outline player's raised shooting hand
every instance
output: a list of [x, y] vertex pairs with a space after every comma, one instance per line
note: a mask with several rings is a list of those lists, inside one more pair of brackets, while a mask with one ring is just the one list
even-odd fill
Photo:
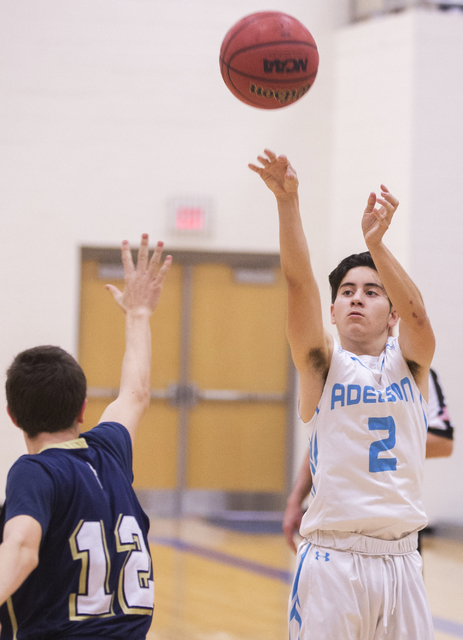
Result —
[[[365, 241], [368, 246], [379, 244], [390, 225], [393, 216], [399, 204], [398, 200], [390, 193], [386, 186], [381, 184], [381, 196], [379, 199], [374, 192], [370, 193], [366, 207], [362, 219], [362, 229]], [[381, 205], [378, 207], [374, 206], [377, 204]]]
[[151, 258], [148, 262], [148, 234], [143, 234], [138, 255], [136, 268], [133, 262], [131, 251], [128, 241], [122, 241], [122, 260], [125, 277], [125, 286], [123, 292], [113, 285], [107, 284], [106, 289], [110, 291], [116, 301], [126, 313], [130, 311], [145, 311], [151, 314], [158, 304], [165, 278], [172, 262], [172, 256], [167, 256], [162, 266], [160, 266], [163, 247], [163, 242], [158, 242]]
[[251, 170], [259, 174], [270, 190], [274, 193], [277, 198], [283, 198], [294, 196], [297, 192], [299, 183], [296, 173], [286, 156], [282, 155], [278, 156], [267, 148], [264, 152], [266, 156], [258, 156], [259, 162], [263, 165], [262, 167], [252, 164], [248, 165]]

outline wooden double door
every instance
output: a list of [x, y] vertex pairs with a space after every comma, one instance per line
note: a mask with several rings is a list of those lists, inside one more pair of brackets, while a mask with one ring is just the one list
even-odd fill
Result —
[[[160, 304], [152, 319], [152, 344], [151, 404], [140, 425], [134, 448], [134, 487], [145, 499], [145, 508], [150, 494], [170, 512], [195, 511], [194, 503], [197, 498], [199, 511], [214, 511], [226, 495], [234, 497], [227, 508], [281, 508], [291, 475], [294, 384], [286, 337], [286, 288], [279, 267], [278, 256], [184, 252], [172, 252], [174, 262], [167, 279]], [[124, 319], [104, 286], [107, 282], [123, 287], [119, 250], [82, 249], [82, 264], [79, 359], [88, 378], [89, 398], [83, 429], [89, 429], [96, 424], [105, 407], [117, 393], [124, 347]]]

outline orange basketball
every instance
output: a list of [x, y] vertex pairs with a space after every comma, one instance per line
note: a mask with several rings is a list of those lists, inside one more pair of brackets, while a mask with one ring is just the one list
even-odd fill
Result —
[[308, 29], [296, 19], [284, 13], [273, 11], [253, 13], [242, 19], [229, 30], [223, 41], [220, 54], [220, 63], [221, 73], [225, 83], [232, 93], [244, 103], [261, 109], [278, 109], [294, 103], [307, 93], [314, 81], [318, 70], [319, 58], [316, 44]]

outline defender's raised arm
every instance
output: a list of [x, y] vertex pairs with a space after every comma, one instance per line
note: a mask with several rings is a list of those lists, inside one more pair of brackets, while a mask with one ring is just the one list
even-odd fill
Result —
[[299, 210], [298, 183], [297, 174], [284, 154], [279, 156], [266, 148], [264, 155], [257, 157], [262, 166], [249, 164], [249, 168], [259, 175], [276, 197], [278, 208], [280, 227], [280, 250], [282, 270], [288, 284], [288, 337], [294, 363], [305, 384], [301, 384], [300, 409], [302, 419], [307, 422], [314, 413], [321, 394], [332, 351], [332, 336], [324, 331], [319, 290], [313, 274], [308, 247]]
[[143, 234], [135, 269], [129, 244], [126, 240], [122, 245], [122, 259], [125, 275], [125, 287], [123, 292], [112, 285], [105, 285], [125, 313], [126, 323], [126, 348], [122, 366], [121, 383], [118, 398], [106, 408], [100, 421], [115, 421], [124, 424], [133, 438], [140, 419], [149, 404], [150, 398], [151, 344], [150, 318], [159, 301], [165, 277], [173, 259], [168, 255], [163, 265], [160, 264], [163, 246], [159, 241], [151, 258], [148, 262], [148, 234]]

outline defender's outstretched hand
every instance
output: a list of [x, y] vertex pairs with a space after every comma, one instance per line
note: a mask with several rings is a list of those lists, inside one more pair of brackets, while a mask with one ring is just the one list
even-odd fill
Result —
[[143, 234], [135, 268], [128, 241], [122, 242], [122, 259], [125, 276], [125, 285], [123, 293], [114, 285], [105, 285], [125, 313], [126, 344], [122, 367], [119, 395], [105, 410], [99, 422], [118, 422], [125, 425], [133, 441], [138, 424], [150, 401], [151, 339], [150, 318], [159, 301], [165, 278], [172, 261], [171, 256], [167, 256], [162, 266], [160, 266], [163, 243], [159, 241], [150, 261], [148, 258], [148, 234]]
[[172, 256], [167, 256], [161, 268], [160, 264], [163, 247], [163, 242], [158, 242], [151, 258], [148, 263], [148, 234], [143, 234], [138, 255], [136, 268], [134, 265], [130, 248], [128, 241], [122, 241], [122, 260], [125, 276], [125, 285], [123, 293], [113, 285], [107, 284], [106, 289], [110, 291], [116, 301], [126, 313], [130, 310], [145, 310], [150, 314], [154, 311], [159, 301], [165, 278], [172, 262]]
[[296, 194], [298, 187], [298, 179], [295, 170], [293, 169], [286, 156], [282, 155], [278, 156], [270, 150], [264, 149], [265, 156], [258, 156], [258, 160], [264, 167], [260, 167], [253, 164], [248, 165], [250, 169], [259, 174], [271, 191], [279, 198]]
[[[398, 200], [390, 193], [386, 186], [381, 184], [381, 198], [378, 198], [374, 192], [370, 193], [362, 220], [362, 229], [365, 241], [368, 246], [380, 243], [385, 233], [389, 227], [393, 216], [399, 204]], [[378, 208], [374, 207], [377, 203], [381, 206]]]

